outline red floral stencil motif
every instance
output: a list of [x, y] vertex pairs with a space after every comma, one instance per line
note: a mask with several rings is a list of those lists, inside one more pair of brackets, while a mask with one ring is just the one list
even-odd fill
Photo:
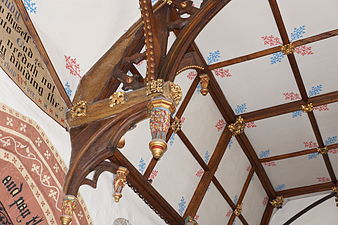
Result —
[[70, 74], [75, 75], [73, 76], [78, 76], [79, 78], [83, 77], [80, 75], [80, 65], [76, 62], [76, 58], [71, 58], [70, 56], [66, 56], [65, 54], [66, 66], [64, 67], [69, 70]]

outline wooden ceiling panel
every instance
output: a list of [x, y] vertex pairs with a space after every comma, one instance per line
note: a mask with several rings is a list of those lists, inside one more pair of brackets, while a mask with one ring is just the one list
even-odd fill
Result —
[[207, 224], [220, 225], [227, 224], [232, 213], [232, 209], [231, 208], [224, 199], [213, 184], [210, 184], [210, 185], [203, 200], [195, 218], [196, 218], [196, 221], [200, 224]]
[[[317, 1], [299, 0], [295, 1], [291, 0], [279, 0], [278, 2], [281, 13], [287, 30], [289, 35], [290, 40], [292, 40], [292, 37], [297, 37], [296, 33], [300, 34], [304, 37], [306, 37], [337, 28], [338, 24], [338, 2], [335, 0], [325, 0]], [[304, 28], [298, 29], [303, 26], [304, 26], [305, 32], [300, 32]], [[296, 32], [295, 28], [298, 30]]]
[[213, 55], [218, 50], [220, 54], [219, 60], [221, 61], [262, 50], [262, 48], [268, 48], [269, 46], [264, 45], [264, 41], [261, 37], [268, 35], [273, 35], [278, 37], [278, 31], [273, 19], [271, 11], [267, 0], [258, 0], [254, 1], [248, 0], [238, 0], [236, 1], [231, 1], [202, 31], [197, 38], [196, 42], [200, 49], [208, 64], [214, 64], [216, 61]]
[[243, 209], [242, 214], [249, 224], [260, 224], [261, 219], [263, 215], [265, 208], [268, 203], [268, 197], [263, 187], [256, 174], [254, 174], [252, 178], [247, 191], [244, 198], [243, 203]]
[[243, 151], [235, 138], [232, 138], [221, 162], [216, 173], [216, 177], [219, 181], [227, 193], [235, 204], [236, 204], [240, 195], [243, 186], [246, 180], [249, 173], [251, 167], [250, 163], [244, 154]]
[[321, 155], [317, 153], [313, 153], [307, 155], [286, 159], [275, 161], [268, 163], [262, 163], [276, 191], [310, 185], [322, 183], [330, 182], [330, 177], [325, 167], [325, 165]]
[[171, 146], [168, 146], [168, 150], [162, 157], [154, 169], [150, 177], [153, 181], [153, 185], [166, 200], [176, 209], [179, 214], [183, 216], [184, 213], [197, 186], [203, 173], [202, 169], [198, 163], [193, 157], [182, 141], [176, 136], [175, 140]]
[[280, 63], [270, 64], [273, 56], [271, 55], [246, 62], [214, 70], [213, 72], [227, 99], [234, 110], [235, 114], [239, 114], [273, 106], [289, 102], [296, 100], [287, 96], [290, 93], [294, 93], [295, 95], [299, 95], [298, 89], [294, 80], [293, 75], [287, 60], [282, 60]]
[[338, 78], [337, 74], [338, 66], [337, 61], [331, 59], [333, 58], [337, 59], [336, 55], [338, 51], [338, 36], [331, 38], [296, 48], [296, 54], [295, 54], [303, 79], [309, 97], [310, 97], [338, 90]]
[[312, 148], [317, 147], [316, 139], [313, 132], [307, 114], [299, 112], [290, 113], [266, 119], [260, 120], [255, 122], [255, 127], [251, 129], [246, 129], [246, 133], [254, 148], [259, 158], [264, 158], [268, 157]]
[[[222, 117], [217, 107], [209, 94], [204, 96], [200, 93], [199, 89], [201, 88], [197, 87], [182, 117], [182, 121], [184, 121], [182, 125], [182, 130], [199, 153], [203, 158], [206, 163], [214, 151], [219, 138], [225, 126], [225, 122]], [[187, 77], [184, 79], [189, 80]]]

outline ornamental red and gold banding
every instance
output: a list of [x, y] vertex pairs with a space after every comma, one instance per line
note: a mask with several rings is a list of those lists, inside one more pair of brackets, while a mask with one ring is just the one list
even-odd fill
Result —
[[77, 199], [75, 196], [71, 195], [66, 195], [64, 198], [62, 208], [62, 215], [60, 219], [61, 219], [61, 224], [64, 225], [69, 225], [72, 221], [72, 216], [74, 211], [75, 211], [77, 204]]
[[171, 116], [175, 111], [178, 104], [181, 98], [182, 94], [181, 88], [177, 85], [171, 82], [164, 83], [164, 81], [160, 79], [158, 80], [153, 80], [147, 83], [147, 94], [153, 96], [153, 97], [148, 106], [150, 114], [150, 129], [152, 137], [152, 141], [149, 143], [149, 147], [152, 154], [155, 159], [160, 159], [166, 150], [167, 148], [166, 138], [168, 131], [170, 127], [170, 120]]

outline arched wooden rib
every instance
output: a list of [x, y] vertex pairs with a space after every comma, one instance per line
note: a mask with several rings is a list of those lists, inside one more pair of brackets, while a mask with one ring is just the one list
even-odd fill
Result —
[[[148, 117], [147, 101], [134, 105], [117, 116], [100, 122], [100, 121], [90, 124], [78, 135], [72, 138], [72, 154], [69, 171], [66, 176], [66, 180], [64, 186], [64, 193], [67, 194], [76, 196], [80, 186], [88, 174], [101, 163], [105, 160], [113, 156], [114, 151], [116, 148], [117, 144], [123, 135], [135, 124]], [[87, 141], [84, 143], [78, 143], [79, 139]], [[95, 124], [99, 122], [99, 125]]]
[[97, 186], [98, 179], [100, 175], [104, 172], [109, 172], [115, 174], [119, 166], [109, 161], [104, 161], [100, 163], [93, 171], [95, 171], [92, 179], [86, 178], [85, 179], [82, 184], [83, 185], [85, 184], [90, 186], [94, 188], [98, 187]]
[[159, 77], [166, 80], [173, 81], [175, 77], [176, 72], [180, 62], [189, 47], [194, 40], [201, 31], [218, 12], [232, 0], [215, 0], [213, 1], [208, 1], [204, 3], [201, 9], [191, 16], [190, 21], [182, 30], [169, 51], [162, 65], [161, 69], [159, 73]]

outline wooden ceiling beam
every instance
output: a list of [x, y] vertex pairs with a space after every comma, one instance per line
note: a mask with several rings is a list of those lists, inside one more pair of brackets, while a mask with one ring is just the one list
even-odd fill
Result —
[[198, 152], [196, 149], [186, 136], [182, 130], [181, 130], [177, 132], [178, 135], [182, 141], [188, 149], [191, 154], [192, 154], [195, 159], [203, 169], [205, 171], [209, 171], [210, 169]]
[[170, 204], [166, 201], [148, 181], [145, 177], [140, 174], [139, 172], [127, 159], [119, 150], [115, 150], [114, 157], [110, 158], [111, 161], [116, 163], [122, 166], [127, 168], [129, 170], [129, 174], [127, 177], [127, 182], [137, 194], [139, 194], [142, 199], [162, 218], [170, 224], [177, 225], [185, 225], [184, 220]]
[[199, 208], [208, 188], [214, 176], [224, 154], [226, 150], [227, 146], [230, 141], [232, 134], [226, 129], [225, 129], [220, 138], [212, 155], [208, 164], [210, 171], [205, 171], [194, 193], [184, 214], [183, 218], [190, 216], [194, 217], [196, 214]]
[[312, 103], [314, 107], [317, 106], [338, 102], [338, 91], [334, 91], [326, 94], [319, 95], [312, 97], [309, 98], [307, 102], [300, 100], [275, 106], [269, 107], [267, 108], [254, 111], [245, 113], [240, 115], [243, 119], [244, 117], [245, 122], [249, 122], [256, 121], [264, 119], [281, 115], [289, 113], [300, 110], [302, 105], [307, 105], [307, 103]]
[[263, 214], [263, 217], [262, 217], [260, 225], [268, 225], [270, 220], [271, 219], [274, 208], [273, 207], [271, 204], [267, 203], [267, 205]]
[[[296, 157], [309, 154], [316, 152], [317, 152], [317, 148], [311, 148], [313, 149], [308, 149], [295, 152], [288, 153], [280, 155], [264, 158], [260, 159], [260, 162], [265, 163], [263, 162], [268, 162], [280, 160], [286, 159], [294, 157]], [[338, 143], [330, 145], [325, 146], [330, 150], [338, 148]]]
[[[315, 134], [315, 135], [319, 148], [324, 148], [325, 146], [318, 124], [314, 115], [313, 111], [309, 112], [307, 114], [311, 123], [312, 128]], [[331, 179], [333, 183], [336, 183], [337, 179], [336, 178], [335, 173], [332, 167], [328, 154], [322, 154], [322, 156], [329, 174]]]
[[[248, 189], [250, 183], [254, 174], [254, 170], [255, 169], [251, 168], [248, 175], [241, 192], [236, 205], [236, 208], [242, 208], [242, 204], [246, 193]], [[233, 212], [228, 223], [228, 225], [232, 225], [236, 217], [235, 212]], [[248, 225], [247, 221], [244, 222], [244, 224], [242, 220], [242, 222], [244, 225]], [[242, 215], [242, 211], [241, 214], [239, 215]]]
[[288, 189], [276, 192], [276, 193], [278, 196], [282, 196], [285, 198], [287, 198], [301, 195], [310, 194], [318, 192], [328, 191], [332, 189], [335, 185], [330, 182], [326, 182], [328, 183], [324, 183], [306, 186], [296, 188]]
[[262, 165], [259, 161], [259, 159], [256, 153], [248, 139], [244, 132], [241, 134], [236, 136], [237, 140], [244, 152], [251, 164], [255, 171], [265, 190], [270, 199], [275, 198], [276, 194], [270, 180], [267, 175], [265, 170]]
[[[256, 173], [269, 197], [271, 198], [275, 197], [275, 192], [271, 183], [263, 167], [259, 161], [258, 157], [253, 148], [251, 144], [245, 134], [241, 134], [236, 136], [237, 139], [243, 151], [249, 160]], [[203, 71], [208, 75], [210, 79], [209, 84], [209, 91], [211, 96], [226, 122], [228, 124], [235, 122], [236, 116], [230, 105], [225, 97], [223, 92], [213, 74], [210, 70], [206, 69]], [[193, 50], [199, 55], [204, 64], [205, 69], [207, 66], [205, 60], [202, 55], [195, 43], [193, 43], [192, 46]]]
[[232, 200], [226, 192], [221, 184], [216, 177], [215, 175], [212, 179], [212, 181], [215, 186], [218, 190], [229, 205], [233, 211], [236, 209], [236, 205], [234, 204]]
[[[295, 79], [303, 101], [308, 102], [308, 95], [299, 69], [294, 53], [287, 55], [289, 63], [293, 72]], [[270, 6], [272, 10], [277, 26], [283, 41], [284, 45], [291, 43], [290, 42], [279, 8], [276, 0], [269, 0]], [[320, 148], [324, 148], [324, 143], [320, 132], [318, 124], [314, 115], [312, 111], [308, 112], [307, 113], [314, 133], [318, 144]], [[336, 177], [329, 158], [327, 154], [323, 154], [323, 158], [327, 169], [331, 179], [333, 183], [336, 183]]]
[[[207, 69], [212, 70], [232, 65], [248, 61], [262, 57], [275, 53], [280, 52], [281, 48], [281, 46], [277, 46], [275, 47], [269, 48], [264, 50], [249, 54], [231, 59], [216, 63], [209, 65]], [[336, 30], [333, 30], [316, 35], [299, 40], [293, 42], [293, 46], [296, 47], [315, 42], [323, 40], [329, 38], [334, 37], [338, 35], [338, 29], [334, 29]]]

